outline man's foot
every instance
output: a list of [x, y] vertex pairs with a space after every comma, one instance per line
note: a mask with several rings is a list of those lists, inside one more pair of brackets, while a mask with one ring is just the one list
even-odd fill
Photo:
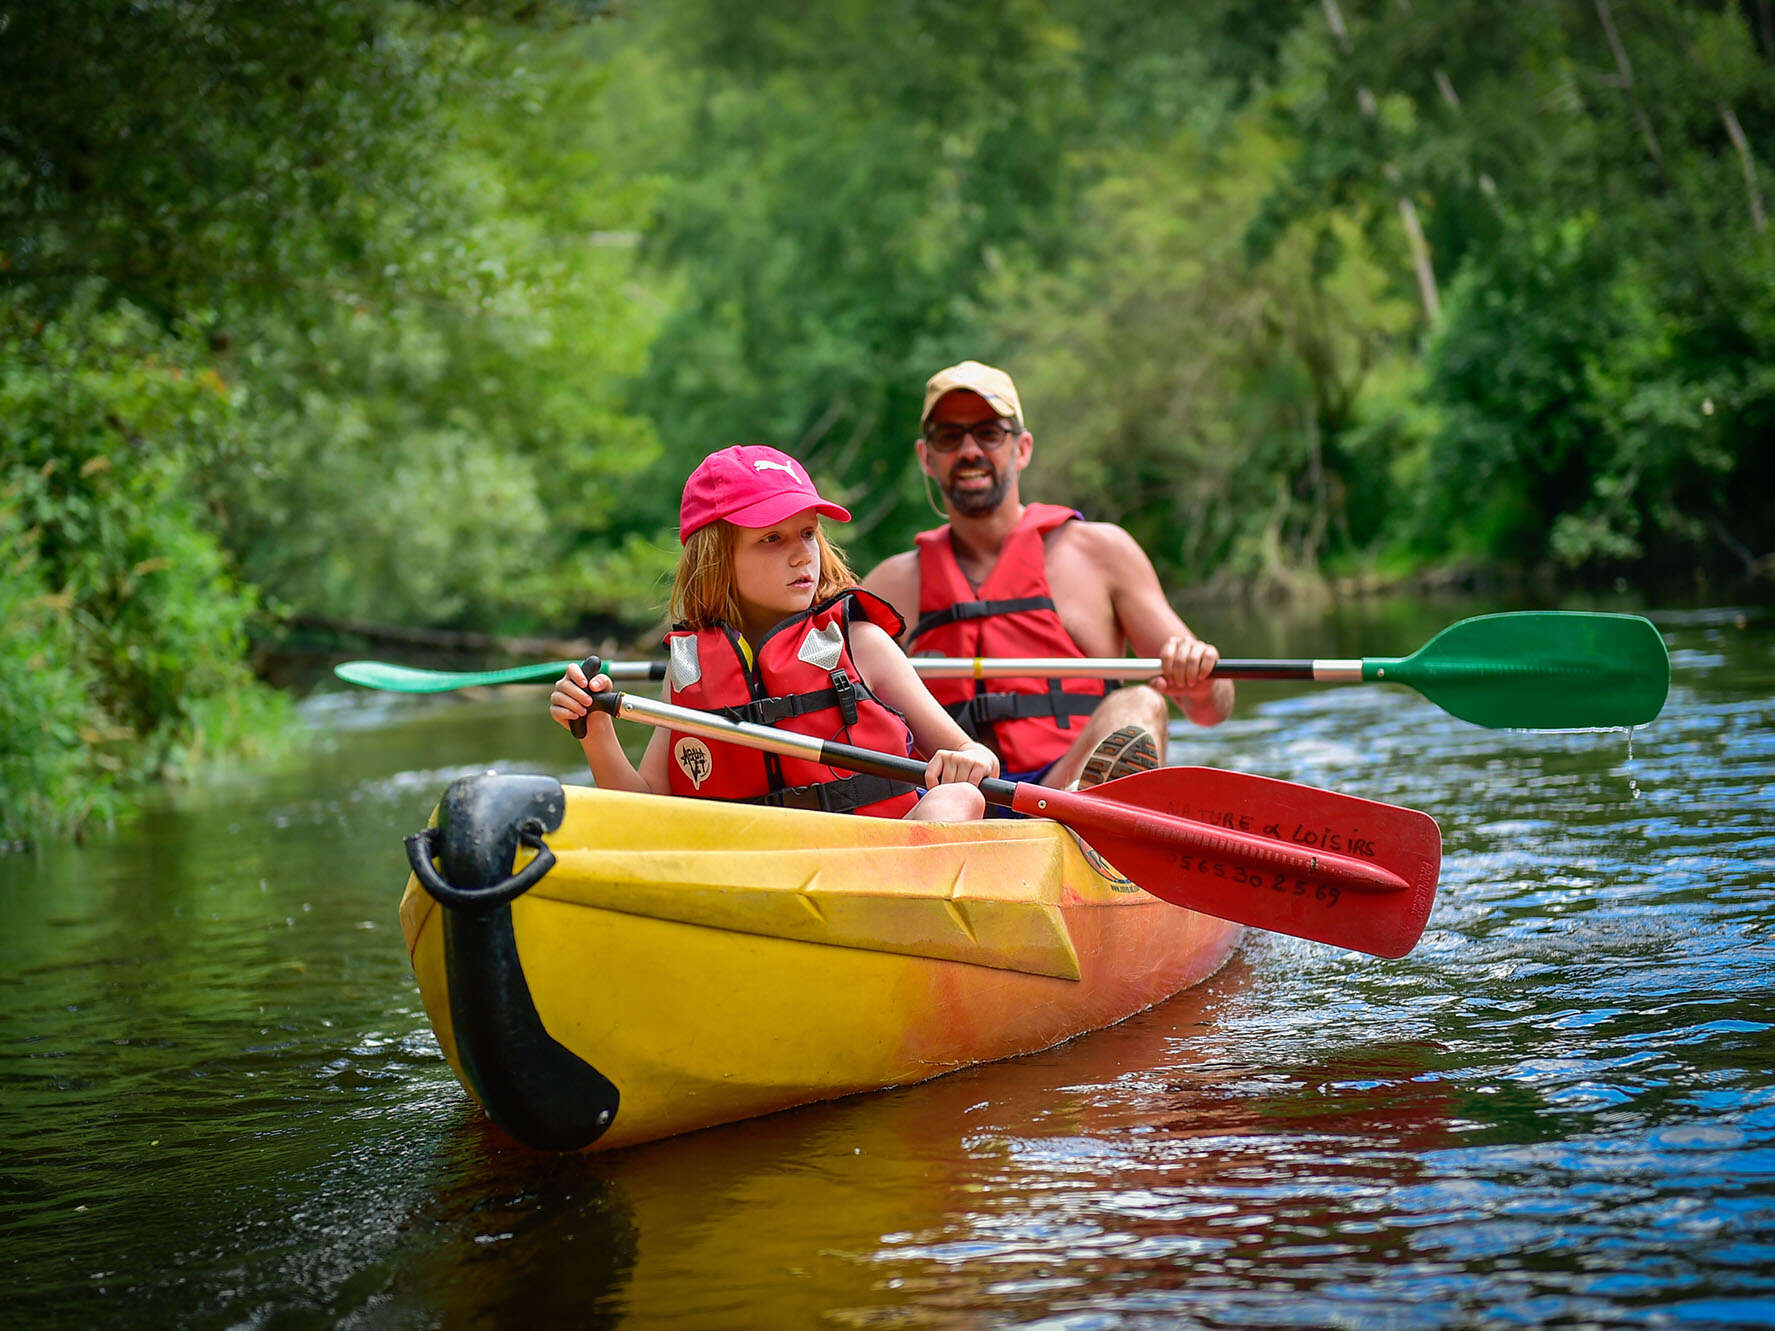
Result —
[[1086, 762], [1078, 782], [1078, 789], [1086, 789], [1113, 779], [1152, 769], [1158, 765], [1159, 757], [1157, 742], [1151, 731], [1141, 725], [1127, 725], [1116, 730], [1100, 741]]

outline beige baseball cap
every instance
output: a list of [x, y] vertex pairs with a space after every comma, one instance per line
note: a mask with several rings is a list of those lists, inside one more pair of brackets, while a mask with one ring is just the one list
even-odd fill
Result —
[[936, 403], [948, 393], [960, 390], [976, 393], [1002, 416], [1015, 420], [1021, 426], [1024, 421], [1016, 388], [1010, 376], [1003, 371], [976, 361], [968, 360], [946, 368], [936, 373], [927, 381], [920, 428], [928, 419]]

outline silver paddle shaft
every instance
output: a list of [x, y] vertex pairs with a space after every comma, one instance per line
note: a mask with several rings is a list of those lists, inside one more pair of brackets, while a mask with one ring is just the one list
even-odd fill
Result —
[[[1024, 676], [1047, 678], [1077, 678], [1123, 680], [1151, 679], [1161, 674], [1162, 664], [1158, 658], [955, 658], [915, 656], [910, 661], [923, 679], [985, 679]], [[1362, 677], [1361, 659], [1323, 659], [1292, 661], [1270, 661], [1223, 659], [1212, 673], [1214, 678], [1245, 679], [1309, 679], [1319, 681], [1359, 681]]]

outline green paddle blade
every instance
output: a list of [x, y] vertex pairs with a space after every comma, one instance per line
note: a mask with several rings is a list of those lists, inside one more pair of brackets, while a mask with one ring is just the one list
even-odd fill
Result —
[[1643, 617], [1617, 614], [1537, 611], [1493, 614], [1466, 619], [1449, 627], [1408, 658], [1363, 660], [1363, 679], [1407, 684], [1456, 717], [1489, 728], [1550, 729], [1624, 727], [1646, 724], [1657, 716], [1668, 694], [1670, 658], [1657, 628]]
[[341, 663], [334, 668], [335, 675], [346, 682], [380, 690], [410, 693], [437, 693], [470, 687], [552, 679], [558, 678], [572, 661], [562, 661], [521, 666], [500, 670], [477, 672], [452, 672], [421, 669], [374, 661], [361, 660]]

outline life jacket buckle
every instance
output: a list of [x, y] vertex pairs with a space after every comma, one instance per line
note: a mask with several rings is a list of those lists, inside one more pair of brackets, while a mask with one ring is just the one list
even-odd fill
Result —
[[858, 722], [859, 716], [857, 690], [846, 672], [842, 668], [829, 672], [837, 704], [845, 727], [854, 727]]
[[778, 721], [798, 714], [795, 708], [796, 699], [792, 696], [780, 696], [755, 701], [741, 710], [747, 713], [747, 718], [760, 725], [773, 725]]

